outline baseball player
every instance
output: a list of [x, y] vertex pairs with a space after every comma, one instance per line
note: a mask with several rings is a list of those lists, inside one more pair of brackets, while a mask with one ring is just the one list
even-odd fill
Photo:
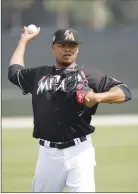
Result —
[[131, 92], [125, 84], [113, 78], [108, 76], [102, 72], [95, 70], [88, 72], [83, 69], [83, 72], [80, 66], [76, 64], [76, 59], [79, 53], [80, 41], [78, 37], [78, 32], [72, 29], [59, 29], [54, 33], [51, 47], [53, 52], [55, 55], [56, 63], [52, 66], [41, 66], [34, 68], [24, 68], [24, 57], [26, 45], [39, 34], [40, 29], [36, 32], [30, 34], [25, 26], [17, 47], [11, 58], [8, 75], [9, 80], [23, 91], [23, 94], [31, 93], [32, 97], [32, 101], [34, 125], [33, 137], [39, 139], [39, 150], [37, 163], [32, 186], [32, 192], [62, 192], [65, 186], [67, 187], [69, 192], [95, 192], [94, 166], [96, 165], [95, 158], [95, 152], [90, 134], [94, 132], [94, 126], [90, 125], [91, 116], [95, 114], [98, 106], [101, 103], [122, 103], [131, 99]]

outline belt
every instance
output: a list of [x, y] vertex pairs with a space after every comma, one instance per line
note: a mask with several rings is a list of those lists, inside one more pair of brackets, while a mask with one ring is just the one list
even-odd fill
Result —
[[42, 146], [46, 146], [54, 148], [61, 149], [67, 148], [78, 144], [87, 140], [86, 136], [81, 136], [83, 137], [76, 138], [70, 141], [66, 142], [51, 142], [46, 140], [40, 139], [39, 144]]

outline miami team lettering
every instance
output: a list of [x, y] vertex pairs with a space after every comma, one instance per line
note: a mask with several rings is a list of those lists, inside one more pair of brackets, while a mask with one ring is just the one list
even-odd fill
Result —
[[64, 91], [65, 91], [65, 82], [64, 78], [63, 80], [60, 80], [61, 76], [59, 75], [51, 76], [53, 75], [46, 75], [48, 76], [43, 76], [40, 80], [38, 84], [37, 95], [40, 93], [43, 93], [45, 91], [50, 91], [50, 90], [55, 92], [59, 90]]

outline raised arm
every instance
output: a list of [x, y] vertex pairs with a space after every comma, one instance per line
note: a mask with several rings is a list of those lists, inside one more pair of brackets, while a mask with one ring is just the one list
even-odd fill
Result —
[[34, 38], [39, 34], [40, 30], [40, 28], [37, 29], [39, 30], [35, 33], [33, 33], [29, 34], [28, 29], [27, 27], [24, 27], [24, 31], [23, 32], [16, 48], [11, 58], [10, 63], [9, 69], [8, 72], [8, 78], [11, 82], [19, 87], [20, 87], [23, 92], [23, 94], [26, 94], [32, 91], [32, 88], [34, 79], [36, 72], [36, 68], [24, 68], [24, 57], [26, 45]]
[[15, 50], [11, 58], [10, 62], [10, 66], [16, 64], [23, 66], [24, 66], [24, 60], [25, 48], [28, 43], [39, 34], [40, 30], [40, 28], [38, 28], [38, 31], [34, 33], [32, 33], [30, 34], [27, 27], [25, 25], [23, 33], [22, 32], [21, 37]]

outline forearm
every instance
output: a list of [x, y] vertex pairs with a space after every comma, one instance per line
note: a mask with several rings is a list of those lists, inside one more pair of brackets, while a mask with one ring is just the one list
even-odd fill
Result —
[[13, 54], [10, 61], [10, 66], [14, 64], [16, 64], [20, 65], [24, 67], [24, 57], [26, 45], [34, 38], [38, 35], [40, 31], [40, 26], [37, 31], [38, 32], [33, 32], [31, 33], [29, 32], [27, 27], [25, 25], [23, 33], [21, 35], [21, 39], [19, 41], [18, 45]]
[[115, 87], [106, 92], [102, 93], [98, 93], [96, 94], [96, 98], [98, 103], [120, 103], [125, 101], [125, 95], [121, 88], [117, 87]]
[[[121, 103], [131, 99], [131, 94], [129, 89], [127, 95], [124, 89], [123, 90], [119, 87], [117, 86], [113, 88], [112, 88], [108, 91], [107, 92], [99, 93], [88, 92], [86, 96], [85, 97], [85, 105], [89, 107], [90, 107], [98, 103]], [[127, 88], [126, 89], [127, 91]]]
[[10, 65], [17, 64], [22, 65], [20, 66], [24, 66], [24, 56], [25, 52], [26, 44], [24, 41], [20, 40], [17, 46], [17, 47], [14, 52], [12, 56], [10, 61]]

